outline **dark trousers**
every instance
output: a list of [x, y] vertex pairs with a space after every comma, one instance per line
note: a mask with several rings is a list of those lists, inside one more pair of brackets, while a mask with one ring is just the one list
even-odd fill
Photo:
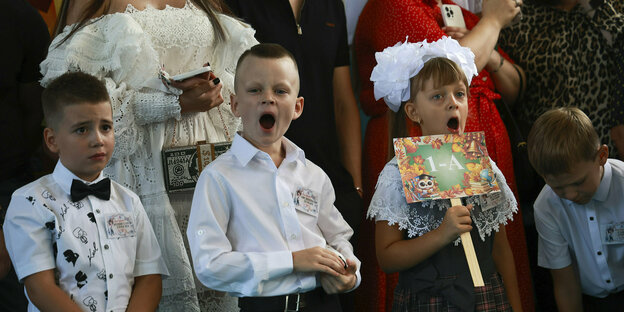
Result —
[[311, 312], [341, 312], [340, 300], [337, 295], [329, 295], [320, 287], [306, 293], [300, 294], [299, 299], [299, 307], [297, 310], [297, 294], [293, 294], [285, 296], [263, 297], [243, 297], [239, 298], [238, 305], [240, 308], [240, 312], [281, 312], [288, 311]]
[[622, 311], [624, 308], [624, 291], [620, 291], [620, 292], [612, 294], [604, 298], [600, 298], [587, 295], [583, 295], [583, 308], [585, 312], [603, 312]]

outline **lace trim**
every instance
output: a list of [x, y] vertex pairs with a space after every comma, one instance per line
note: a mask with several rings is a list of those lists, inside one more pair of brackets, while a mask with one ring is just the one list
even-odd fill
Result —
[[[389, 225], [398, 224], [400, 230], [406, 230], [409, 238], [420, 236], [436, 228], [441, 224], [447, 209], [451, 207], [450, 200], [435, 200], [408, 204], [405, 199], [399, 169], [395, 158], [384, 167], [379, 176], [376, 188], [368, 210], [367, 217], [371, 219], [388, 221]], [[513, 220], [513, 213], [517, 212], [517, 204], [513, 194], [507, 185], [505, 178], [495, 164], [491, 162], [497, 181], [501, 187], [500, 199], [493, 199], [497, 202], [493, 203], [492, 196], [471, 196], [465, 199], [466, 204], [473, 204], [474, 208], [471, 214], [473, 222], [477, 227], [482, 241], [494, 231], [498, 231], [500, 223], [507, 224], [507, 220]], [[454, 244], [460, 243], [459, 238]], [[490, 205], [494, 206], [487, 209]]]
[[195, 289], [183, 292], [177, 293], [170, 295], [162, 295], [157, 311], [162, 312], [177, 312], [182, 311], [187, 312], [199, 312], [200, 309]]
[[[190, 47], [209, 47], [214, 45], [214, 33], [213, 28], [208, 20], [204, 11], [194, 6], [190, 1], [186, 1], [185, 5], [181, 8], [175, 7], [168, 5], [163, 9], [158, 9], [150, 5], [146, 6], [144, 10], [140, 10], [128, 3], [125, 13], [129, 14], [141, 24], [144, 29], [149, 29], [153, 45], [164, 51], [168, 50], [175, 47], [187, 49]], [[162, 25], [167, 25], [167, 27], [162, 27]]]
[[178, 95], [166, 94], [159, 92], [154, 93], [150, 92], [151, 93], [137, 93], [134, 99], [137, 124], [142, 125], [150, 123], [161, 122], [171, 118], [180, 119], [181, 113], [181, 108], [179, 104], [179, 100]]
[[58, 43], [68, 35], [73, 26], [67, 26], [61, 34], [53, 41], [47, 58], [40, 64], [43, 76], [41, 83], [45, 86], [53, 79], [68, 71], [83, 71], [101, 78], [105, 76], [111, 77], [117, 83], [124, 81], [131, 89], [140, 89], [146, 80], [156, 75], [158, 71], [158, 57], [149, 40], [138, 23], [129, 16], [118, 13], [103, 16], [93, 23], [86, 26], [80, 31], [74, 34], [72, 38], [61, 46], [57, 47]]

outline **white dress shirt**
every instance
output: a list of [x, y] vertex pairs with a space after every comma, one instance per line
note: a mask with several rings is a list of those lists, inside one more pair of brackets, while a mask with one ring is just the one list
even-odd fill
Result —
[[543, 189], [535, 202], [535, 222], [539, 234], [538, 245], [538, 265], [550, 269], [560, 269], [574, 264], [578, 269], [583, 294], [599, 297], [604, 297], [611, 293], [619, 291], [624, 289], [624, 243], [614, 244], [604, 244], [604, 225], [624, 222], [624, 162], [610, 158], [604, 166], [604, 175], [596, 192], [589, 203], [582, 205], [558, 197], [547, 184]]
[[[73, 203], [69, 197], [73, 179], [81, 180], [59, 162], [53, 172], [13, 192], [3, 228], [7, 248], [20, 281], [32, 274], [56, 268], [60, 288], [84, 311], [125, 311], [130, 298], [135, 277], [152, 274], [169, 274], [161, 256], [161, 251], [149, 221], [137, 195], [111, 180], [110, 200], [102, 200], [92, 195]], [[112, 234], [105, 222], [117, 217], [129, 231], [124, 234]], [[31, 301], [27, 311], [38, 311]], [[99, 182], [105, 177], [101, 174], [96, 180], [88, 184]]]
[[234, 296], [272, 296], [311, 291], [320, 285], [318, 274], [293, 272], [292, 252], [317, 246], [329, 245], [358, 264], [356, 288], [360, 284], [359, 260], [355, 257], [349, 239], [354, 233], [333, 204], [335, 197], [333, 188], [327, 175], [317, 166], [306, 159], [303, 151], [284, 137], [282, 143], [286, 150], [286, 156], [278, 169], [267, 153], [261, 151], [237, 134], [230, 150], [216, 159], [202, 172], [195, 189], [191, 213], [187, 232], [195, 271], [200, 281], [210, 288], [227, 292]]

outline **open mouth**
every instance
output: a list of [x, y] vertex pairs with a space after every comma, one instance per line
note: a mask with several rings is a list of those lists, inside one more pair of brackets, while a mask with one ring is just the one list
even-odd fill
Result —
[[447, 122], [447, 126], [450, 130], [454, 131], [458, 131], [459, 127], [459, 119], [456, 117], [454, 117], [448, 120], [450, 121]]
[[263, 114], [260, 119], [259, 121], [262, 128], [268, 130], [272, 128], [274, 126], [275, 122], [275, 117], [270, 114]]

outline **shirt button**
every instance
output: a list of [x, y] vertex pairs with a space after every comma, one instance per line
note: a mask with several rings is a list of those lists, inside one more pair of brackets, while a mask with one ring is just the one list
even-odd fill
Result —
[[602, 255], [602, 253], [603, 252], [599, 251], [598, 250], [597, 255], [601, 256], [599, 255]]
[[606, 283], [611, 283], [611, 280], [607, 279], [609, 280], [606, 280]]
[[104, 247], [105, 250], [108, 250], [109, 249], [109, 245], [107, 244], [105, 244]]
[[298, 237], [297, 236], [296, 234], [291, 234], [290, 238], [292, 239], [290, 240], [294, 240]]
[[593, 221], [594, 219], [594, 218], [592, 215], [589, 219], [591, 220], [589, 221]]
[[283, 203], [282, 201], [282, 205], [284, 208], [288, 207], [288, 202], [284, 201]]
[[98, 209], [96, 209], [96, 213], [100, 213], [100, 210]]
[[200, 236], [204, 234], [204, 231], [202, 230], [198, 230], [197, 232], [197, 236], [198, 235]]
[[112, 279], [113, 278], [113, 274], [109, 274], [109, 278]]
[[482, 80], [485, 81], [488, 79], [485, 77], [483, 77]]

